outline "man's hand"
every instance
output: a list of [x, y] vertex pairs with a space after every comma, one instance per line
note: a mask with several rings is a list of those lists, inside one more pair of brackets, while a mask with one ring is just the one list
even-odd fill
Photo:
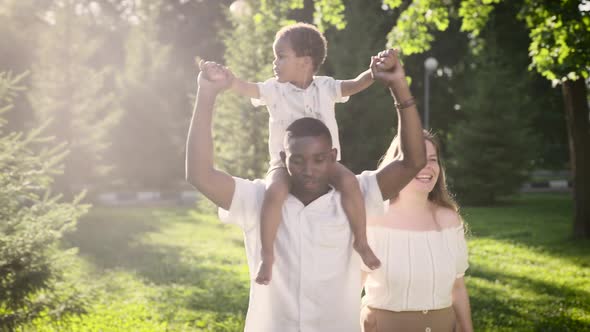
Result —
[[405, 78], [406, 78], [404, 69], [399, 60], [398, 55], [398, 49], [390, 49], [380, 52], [378, 55], [371, 58], [371, 69], [373, 78], [381, 81], [390, 86], [395, 83], [405, 82]]
[[390, 49], [379, 52], [377, 56], [378, 60], [376, 64], [379, 70], [386, 71], [392, 70], [395, 65], [394, 59], [391, 55], [394, 53], [394, 49]]
[[201, 60], [199, 63], [199, 68], [201, 71], [198, 76], [198, 81], [199, 89], [216, 93], [218, 93], [227, 89], [230, 87], [234, 78], [232, 73], [226, 68], [221, 65], [214, 62]]

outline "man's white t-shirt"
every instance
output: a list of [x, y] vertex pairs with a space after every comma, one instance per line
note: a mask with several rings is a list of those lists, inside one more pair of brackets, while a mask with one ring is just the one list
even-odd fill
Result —
[[[282, 209], [283, 219], [278, 229], [275, 244], [275, 261], [273, 267], [272, 281], [266, 287], [253, 282], [260, 260], [261, 245], [260, 236], [260, 213], [266, 185], [262, 180], [250, 181], [235, 177], [235, 190], [229, 210], [218, 209], [221, 222], [238, 225], [244, 231], [244, 240], [251, 281], [245, 332], [360, 332], [359, 320], [361, 287], [360, 257], [352, 249], [353, 238], [347, 218], [342, 208], [340, 193], [333, 189], [306, 206], [290, 194]], [[382, 215], [384, 210], [382, 195], [377, 182], [376, 173], [367, 171], [357, 177], [365, 200], [366, 211], [369, 216]]]
[[338, 129], [335, 114], [335, 102], [342, 103], [348, 101], [349, 97], [343, 97], [341, 91], [341, 81], [327, 76], [314, 76], [311, 84], [305, 89], [301, 89], [290, 83], [279, 83], [275, 77], [258, 84], [260, 99], [251, 99], [252, 105], [257, 106], [266, 105], [269, 113], [269, 138], [268, 142], [271, 167], [281, 165], [280, 153], [283, 149], [283, 140], [286, 129], [293, 121], [305, 117], [311, 117], [321, 120], [329, 129], [332, 137], [333, 145], [338, 151], [337, 160], [340, 160], [340, 147]]

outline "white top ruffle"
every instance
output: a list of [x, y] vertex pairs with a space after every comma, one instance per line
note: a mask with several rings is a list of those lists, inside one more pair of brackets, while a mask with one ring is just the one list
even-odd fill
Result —
[[468, 267], [468, 256], [463, 224], [461, 226], [429, 231], [422, 231], [404, 230], [381, 226], [369, 226], [367, 235], [370, 244], [376, 255], [380, 258], [383, 266], [373, 272], [363, 265], [363, 270], [368, 273], [365, 285], [366, 294], [363, 300], [363, 305], [367, 305], [373, 308], [395, 311], [408, 311], [431, 310], [446, 308], [452, 305], [452, 291], [455, 279], [463, 276]]

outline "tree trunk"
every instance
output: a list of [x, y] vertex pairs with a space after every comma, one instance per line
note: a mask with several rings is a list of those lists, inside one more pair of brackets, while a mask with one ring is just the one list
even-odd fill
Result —
[[589, 110], [587, 98], [587, 90], [584, 79], [580, 78], [575, 81], [567, 81], [563, 84], [562, 89], [564, 100], [567, 125], [571, 165], [573, 177], [574, 219], [573, 236], [576, 238], [590, 238], [590, 127]]

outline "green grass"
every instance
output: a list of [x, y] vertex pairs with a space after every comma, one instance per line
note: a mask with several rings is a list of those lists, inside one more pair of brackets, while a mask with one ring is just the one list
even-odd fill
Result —
[[92, 296], [87, 314], [72, 317], [56, 322], [46, 317], [37, 320], [24, 330], [52, 331], [242, 331], [248, 296], [248, 276], [241, 232], [237, 228], [221, 224], [213, 215], [199, 213], [185, 209], [111, 208], [95, 208], [79, 225], [77, 231], [65, 240], [69, 244], [78, 247], [80, 260], [78, 264], [82, 274], [75, 277], [83, 279], [82, 290]]
[[470, 268], [466, 278], [471, 300], [476, 331], [590, 331], [590, 241], [571, 240], [571, 229], [572, 205], [568, 195], [544, 194], [529, 194], [511, 200], [493, 208], [466, 208], [463, 213], [471, 232], [469, 236]]
[[[87, 313], [55, 320], [49, 315], [38, 319], [24, 330], [40, 331], [242, 331], [248, 296], [248, 275], [241, 233], [238, 228], [221, 224], [214, 215], [197, 213], [186, 209], [162, 208], [95, 208], [80, 224], [77, 231], [65, 240], [66, 244], [79, 248], [78, 260], [69, 277], [78, 280], [81, 294], [88, 304]], [[471, 300], [476, 331], [590, 331], [590, 241], [571, 241], [571, 203], [567, 195], [543, 194], [528, 195], [511, 199], [500, 206], [491, 208], [467, 208], [462, 212], [469, 225], [470, 268], [466, 278]]]

